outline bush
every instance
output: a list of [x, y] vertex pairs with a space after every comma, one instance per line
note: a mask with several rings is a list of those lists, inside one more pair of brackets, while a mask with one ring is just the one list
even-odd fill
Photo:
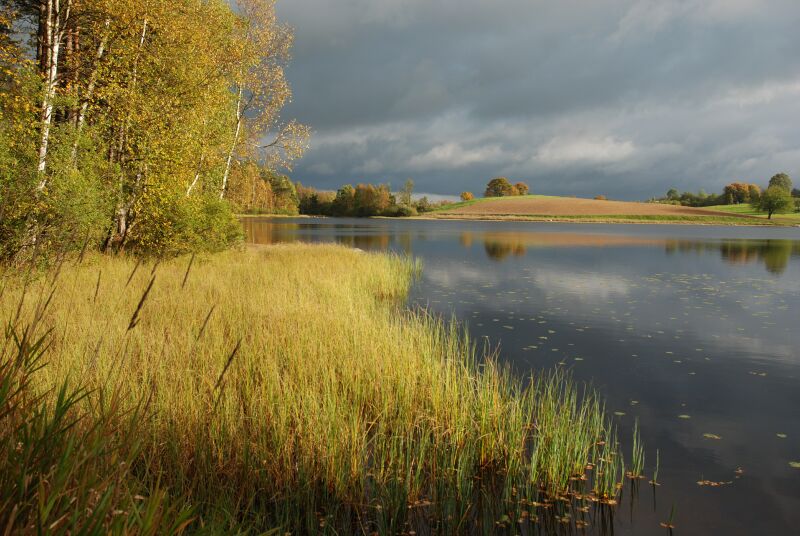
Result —
[[598, 195], [594, 197], [595, 200], [599, 200], [603, 201], [607, 200], [607, 197], [604, 195]]
[[469, 201], [474, 199], [474, 194], [471, 192], [466, 191], [461, 193], [460, 196], [461, 201], [465, 201], [463, 202]]
[[392, 205], [385, 211], [383, 215], [389, 217], [410, 217], [418, 215], [418, 213], [415, 207], [404, 204], [400, 204], [396, 205]]
[[530, 188], [529, 187], [526, 183], [522, 182], [519, 182], [514, 185], [514, 187], [516, 190], [518, 195], [522, 196], [529, 195]]
[[416, 205], [416, 209], [419, 213], [423, 213], [432, 211], [434, 207], [429, 201], [427, 197], [425, 196], [418, 200]]

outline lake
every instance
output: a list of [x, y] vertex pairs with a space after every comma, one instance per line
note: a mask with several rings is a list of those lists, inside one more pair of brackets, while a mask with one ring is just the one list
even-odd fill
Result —
[[627, 458], [633, 426], [637, 418], [646, 448], [646, 475], [652, 476], [658, 450], [660, 487], [654, 488], [642, 481], [636, 495], [627, 486], [612, 526], [617, 534], [661, 534], [672, 510], [676, 534], [798, 534], [800, 526], [800, 228], [720, 227], [665, 225], [619, 225], [401, 220], [246, 218], [247, 241], [258, 244], [286, 242], [334, 242], [367, 250], [389, 250], [422, 258], [425, 270], [409, 296], [410, 304], [465, 323], [480, 347], [486, 342], [521, 375], [562, 366], [600, 391], [616, 420]]

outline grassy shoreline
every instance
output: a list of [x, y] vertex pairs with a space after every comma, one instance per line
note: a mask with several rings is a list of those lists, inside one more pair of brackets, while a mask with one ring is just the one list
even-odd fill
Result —
[[[65, 534], [93, 523], [103, 531], [147, 532], [148, 526], [159, 532], [257, 530], [385, 533], [427, 528], [450, 533], [487, 528], [503, 515], [536, 516], [558, 511], [559, 496], [581, 504], [614, 503], [625, 476], [621, 452], [601, 401], [560, 374], [538, 376], [525, 385], [490, 356], [480, 357], [460, 329], [425, 314], [405, 311], [401, 303], [419, 265], [407, 259], [363, 253], [336, 246], [291, 245], [254, 249], [154, 264], [99, 256], [65, 263], [58, 272], [23, 283], [16, 274], [5, 272], [0, 304], [8, 312], [0, 381], [19, 388], [23, 398], [33, 400], [32, 413], [53, 407], [71, 422], [55, 445], [52, 433], [38, 437], [13, 397], [0, 390], [0, 427], [3, 455], [0, 459], [0, 520], [20, 529], [58, 523]], [[92, 489], [108, 489], [110, 511], [98, 521], [87, 519], [93, 500], [79, 474], [96, 474]], [[56, 499], [48, 511], [36, 507], [44, 492], [32, 485], [24, 494], [14, 487], [15, 479], [55, 478], [67, 474], [47, 495]], [[77, 459], [63, 445], [87, 443], [98, 447]], [[33, 348], [45, 352], [30, 366], [18, 357]], [[12, 449], [19, 442], [33, 450], [21, 464]], [[56, 393], [82, 393], [65, 408]], [[641, 473], [641, 454], [633, 456], [634, 473]], [[51, 452], [56, 461], [36, 458], [39, 451]], [[40, 332], [45, 347], [30, 344]], [[68, 498], [77, 492], [82, 498], [75, 507]]]

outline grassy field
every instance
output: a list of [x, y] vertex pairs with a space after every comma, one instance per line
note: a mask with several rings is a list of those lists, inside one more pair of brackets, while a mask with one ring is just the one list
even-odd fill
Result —
[[[758, 211], [748, 204], [740, 204], [738, 205], [721, 205], [709, 207], [711, 209], [730, 214], [742, 215], [767, 219], [767, 213]], [[782, 214], [773, 214], [772, 219], [778, 222], [787, 223], [800, 224], [800, 213], [794, 212], [796, 213]]]
[[[401, 307], [410, 282], [421, 267], [409, 260], [336, 247], [294, 245], [269, 247], [156, 263], [99, 256], [68, 260], [55, 271], [24, 276], [9, 268], [3, 276], [0, 310], [7, 327], [0, 357], [0, 525], [20, 534], [40, 532], [41, 526], [56, 534], [94, 533], [165, 534], [187, 530], [212, 533], [270, 529], [298, 533], [393, 533], [423, 529], [455, 534], [477, 527], [494, 530], [497, 519], [563, 514], [563, 497], [581, 504], [614, 502], [625, 477], [622, 455], [601, 401], [556, 372], [521, 383], [490, 356], [478, 356], [466, 336], [454, 326]], [[627, 467], [635, 476], [642, 472], [643, 456], [638, 442]]]
[[733, 216], [728, 216], [724, 214], [720, 216], [709, 216], [631, 215], [574, 215], [558, 216], [546, 214], [528, 214], [524, 215], [510, 214], [463, 215], [442, 213], [434, 215], [433, 219], [475, 220], [492, 221], [522, 221], [545, 222], [582, 223], [599, 223], [658, 224], [731, 225], [764, 226], [785, 225], [789, 223], [777, 220], [771, 221], [752, 221]]
[[496, 198], [482, 198], [448, 205], [439, 208], [427, 216], [438, 219], [467, 219], [523, 221], [549, 221], [587, 223], [664, 223], [718, 225], [784, 225], [793, 223], [790, 219], [774, 219], [770, 221], [752, 214], [720, 211], [719, 207], [697, 208], [660, 204], [611, 201], [536, 195]]

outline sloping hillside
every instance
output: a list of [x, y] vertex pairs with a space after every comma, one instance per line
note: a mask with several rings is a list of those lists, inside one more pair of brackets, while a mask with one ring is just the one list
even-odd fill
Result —
[[563, 220], [594, 221], [598, 220], [609, 221], [674, 221], [679, 222], [763, 224], [764, 220], [747, 215], [726, 213], [714, 210], [652, 203], [613, 201], [548, 196], [525, 196], [519, 197], [490, 198], [455, 204], [435, 212], [433, 217], [442, 218], [488, 219], [523, 219], [540, 220], [549, 218]]

